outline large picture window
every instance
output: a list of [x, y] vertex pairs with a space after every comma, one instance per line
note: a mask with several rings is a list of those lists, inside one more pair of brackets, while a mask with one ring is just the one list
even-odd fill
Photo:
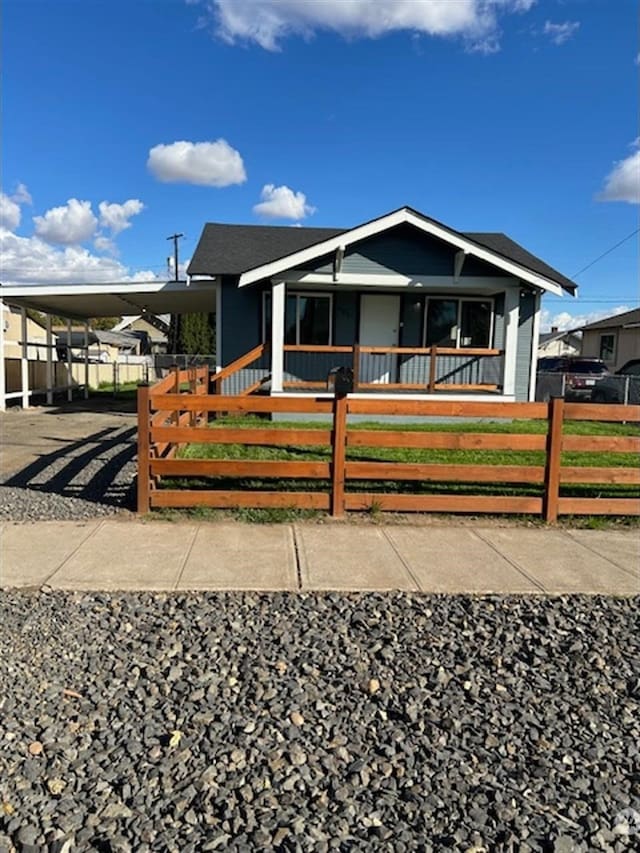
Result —
[[[330, 345], [332, 336], [332, 325], [331, 320], [332, 298], [330, 294], [300, 293], [287, 293], [285, 303], [285, 320], [284, 343], [292, 345]], [[271, 330], [271, 294], [266, 291], [264, 299], [264, 322], [263, 333], [265, 341], [270, 338]]]
[[431, 297], [427, 299], [424, 336], [424, 346], [432, 346], [458, 348], [487, 348], [491, 346], [492, 330], [493, 304], [491, 300], [477, 299], [459, 299]]

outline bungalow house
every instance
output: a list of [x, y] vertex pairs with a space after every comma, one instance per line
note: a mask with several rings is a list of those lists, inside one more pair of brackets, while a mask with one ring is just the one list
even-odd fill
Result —
[[246, 393], [261, 387], [274, 394], [316, 392], [325, 388], [331, 369], [346, 366], [354, 371], [354, 392], [416, 395], [421, 398], [444, 393], [466, 399], [534, 400], [541, 295], [575, 293], [577, 285], [502, 233], [459, 232], [406, 206], [383, 216], [350, 229], [206, 224], [187, 271], [190, 285], [216, 281], [217, 352], [218, 370], [224, 370], [223, 393]]
[[581, 354], [586, 357], [594, 357], [602, 359], [611, 371], [616, 371], [628, 361], [635, 358], [640, 358], [640, 308], [629, 311], [594, 322], [583, 327], [582, 350]]
[[581, 333], [578, 331], [564, 330], [560, 330], [556, 327], [551, 327], [550, 333], [540, 333], [538, 344], [538, 357], [559, 356], [574, 356], [580, 354], [581, 344]]
[[145, 350], [153, 354], [163, 354], [167, 352], [170, 321], [170, 315], [158, 315], [148, 313], [140, 315], [125, 316], [112, 328], [112, 332], [123, 332], [139, 336], [145, 343]]

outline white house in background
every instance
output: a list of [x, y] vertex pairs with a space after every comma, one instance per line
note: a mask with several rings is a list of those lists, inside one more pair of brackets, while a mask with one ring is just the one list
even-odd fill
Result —
[[627, 312], [599, 320], [583, 327], [582, 350], [581, 354], [586, 357], [594, 357], [602, 359], [611, 371], [615, 371], [621, 367], [628, 361], [635, 358], [640, 358], [640, 307]]
[[139, 315], [123, 317], [120, 322], [115, 325], [111, 331], [146, 335], [149, 346], [150, 354], [163, 354], [167, 352], [170, 321], [170, 314], [164, 314], [158, 315], [146, 313]]
[[569, 330], [561, 331], [556, 327], [552, 327], [550, 332], [540, 334], [538, 342], [538, 357], [557, 356], [571, 356], [580, 354], [582, 340], [580, 332], [575, 330]]

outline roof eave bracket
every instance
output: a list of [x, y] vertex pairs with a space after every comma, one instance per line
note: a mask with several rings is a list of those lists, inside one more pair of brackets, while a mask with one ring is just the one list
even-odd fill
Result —
[[345, 245], [339, 245], [336, 249], [333, 264], [333, 281], [338, 283], [342, 267], [344, 258], [345, 250]]
[[455, 253], [454, 260], [454, 282], [459, 283], [460, 278], [465, 261], [469, 253], [468, 250], [460, 250]]

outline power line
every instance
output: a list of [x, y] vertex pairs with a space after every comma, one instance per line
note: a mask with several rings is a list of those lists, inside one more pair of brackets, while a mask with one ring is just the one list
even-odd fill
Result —
[[579, 275], [591, 267], [607, 255], [609, 254], [634, 236], [640, 231], [640, 226], [617, 243], [608, 249], [585, 266], [570, 277], [574, 279]]

